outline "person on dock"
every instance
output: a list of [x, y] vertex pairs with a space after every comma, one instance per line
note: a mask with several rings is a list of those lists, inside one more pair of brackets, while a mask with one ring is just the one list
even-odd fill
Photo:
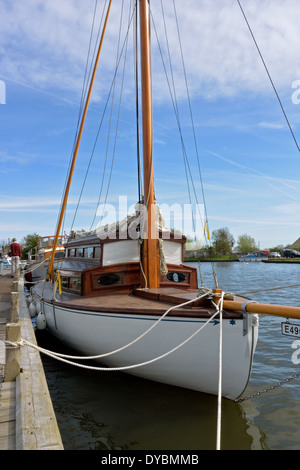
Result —
[[19, 242], [18, 244], [16, 238], [13, 238], [12, 242], [10, 246], [11, 254], [11, 277], [14, 277], [17, 272], [19, 268], [19, 263], [21, 256], [21, 248]]

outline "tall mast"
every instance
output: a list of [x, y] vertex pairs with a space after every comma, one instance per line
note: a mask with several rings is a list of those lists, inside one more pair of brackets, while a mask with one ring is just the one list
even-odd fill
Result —
[[48, 269], [48, 277], [53, 279], [54, 273], [54, 259], [60, 233], [65, 210], [66, 209], [67, 201], [71, 184], [73, 174], [77, 157], [82, 134], [83, 129], [88, 108], [95, 77], [105, 33], [112, 1], [110, 0], [107, 11], [104, 25], [101, 38], [98, 49], [93, 72], [90, 83], [87, 97], [83, 113], [79, 130], [74, 151], [70, 170], [62, 204], [62, 206], [53, 246], [53, 249]]
[[151, 62], [150, 41], [150, 34], [148, 4], [151, 0], [140, 0], [140, 27], [141, 49], [141, 71], [142, 93], [143, 138], [143, 155], [144, 177], [144, 203], [147, 209], [147, 235], [143, 241], [143, 255], [142, 262], [145, 276], [146, 276], [148, 288], [156, 288], [160, 286], [159, 271], [158, 231], [156, 224], [154, 186], [152, 153], [153, 149], [152, 112]]

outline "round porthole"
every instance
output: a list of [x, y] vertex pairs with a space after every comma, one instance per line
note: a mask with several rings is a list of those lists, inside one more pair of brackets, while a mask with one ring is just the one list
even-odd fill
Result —
[[183, 273], [173, 272], [171, 272], [167, 274], [167, 278], [168, 280], [176, 283], [183, 282], [185, 281], [186, 277]]

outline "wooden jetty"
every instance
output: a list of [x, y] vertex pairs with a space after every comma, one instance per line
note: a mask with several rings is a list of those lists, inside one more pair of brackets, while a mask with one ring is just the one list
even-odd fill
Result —
[[23, 279], [10, 278], [10, 273], [0, 276], [0, 450], [63, 450], [63, 446], [46, 380], [39, 352], [33, 348], [25, 347], [9, 349], [5, 347], [4, 340], [14, 342], [21, 338], [36, 344], [35, 336], [25, 297]]

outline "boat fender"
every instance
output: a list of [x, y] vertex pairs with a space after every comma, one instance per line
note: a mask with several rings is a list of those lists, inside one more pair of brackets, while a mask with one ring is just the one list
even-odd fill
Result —
[[46, 327], [46, 319], [44, 313], [40, 312], [37, 317], [36, 322], [36, 328], [39, 330], [44, 330]]
[[36, 301], [35, 304], [36, 310], [36, 314], [39, 314], [42, 310], [40, 301]]
[[30, 294], [27, 298], [27, 302], [29, 306], [32, 301], [32, 297]]
[[34, 318], [35, 317], [37, 312], [36, 313], [36, 308], [34, 304], [35, 303], [30, 303], [29, 307], [29, 311], [31, 318]]

